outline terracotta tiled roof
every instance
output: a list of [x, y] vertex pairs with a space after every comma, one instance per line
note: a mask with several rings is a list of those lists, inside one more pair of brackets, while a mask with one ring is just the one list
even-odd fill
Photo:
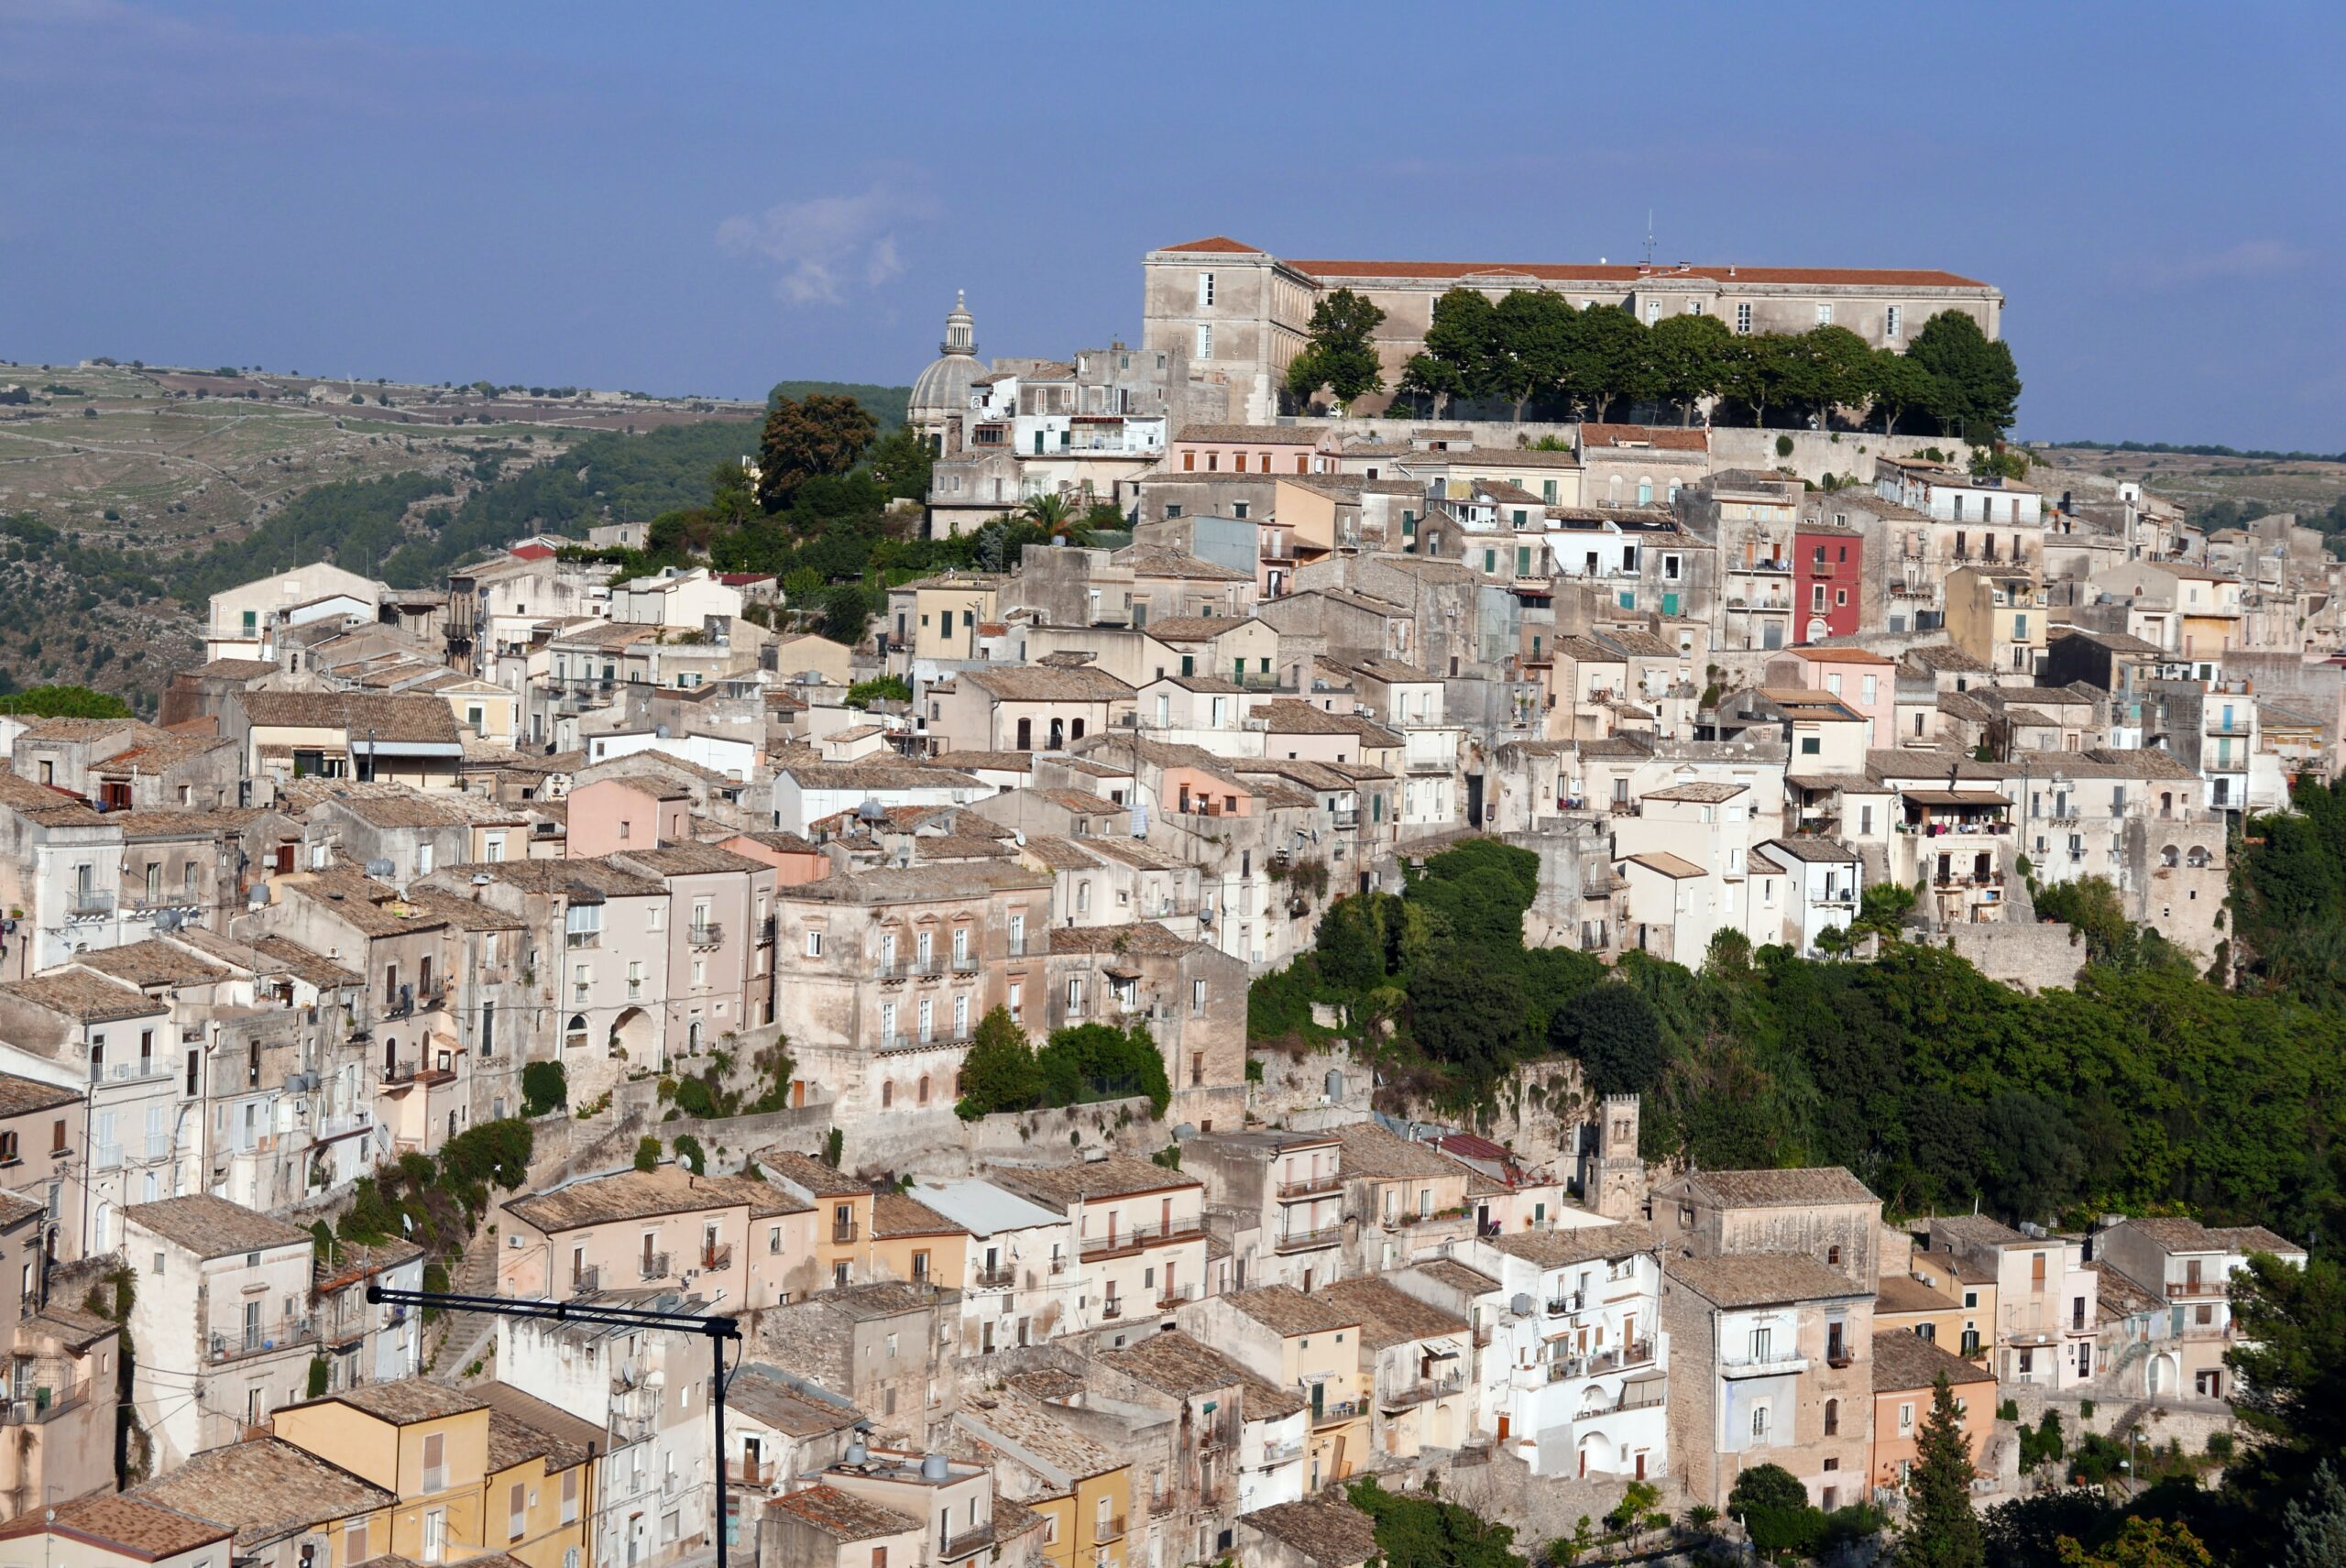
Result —
[[1942, 1375], [1952, 1386], [1996, 1382], [1994, 1374], [1946, 1351], [1911, 1331], [1891, 1330], [1873, 1333], [1872, 1386], [1877, 1392], [1899, 1392], [1932, 1388]]
[[1286, 265], [1316, 279], [1404, 278], [1440, 280], [1489, 274], [1520, 276], [1549, 282], [1631, 283], [1688, 278], [1750, 286], [1774, 285], [1981, 289], [1989, 285], [1959, 275], [1935, 269], [1890, 269], [1699, 265], [1643, 267], [1630, 264], [1537, 263], [1291, 259]]
[[232, 1201], [207, 1194], [191, 1194], [124, 1208], [122, 1217], [207, 1259], [312, 1241], [310, 1233]]

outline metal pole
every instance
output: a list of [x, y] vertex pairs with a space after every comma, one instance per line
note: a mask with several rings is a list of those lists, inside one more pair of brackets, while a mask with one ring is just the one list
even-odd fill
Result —
[[715, 1423], [717, 1519], [715, 1526], [716, 1568], [727, 1568], [724, 1417], [724, 1342], [741, 1338], [736, 1318], [608, 1306], [597, 1303], [518, 1299], [449, 1293], [405, 1290], [369, 1284], [365, 1298], [371, 1304], [389, 1304], [599, 1325], [660, 1328], [705, 1335], [711, 1343], [715, 1369], [711, 1405]]
[[712, 1335], [710, 1339], [714, 1367], [712, 1396], [716, 1437], [716, 1568], [727, 1568], [728, 1555], [727, 1536], [730, 1522], [728, 1511], [727, 1459], [725, 1442], [725, 1395], [724, 1337]]

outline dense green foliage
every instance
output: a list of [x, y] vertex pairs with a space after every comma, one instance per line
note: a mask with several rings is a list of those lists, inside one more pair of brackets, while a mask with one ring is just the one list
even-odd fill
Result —
[[[1380, 1060], [1387, 1083], [1458, 1108], [1487, 1102], [1498, 1077], [1517, 1063], [1574, 1051], [1602, 1081], [1650, 1083], [1641, 1128], [1649, 1154], [1709, 1167], [1846, 1164], [1898, 1214], [1981, 1206], [2013, 1221], [2185, 1206], [2217, 1223], [2264, 1223], [2286, 1234], [2330, 1234], [2346, 1219], [2346, 1007], [2308, 1003], [2346, 997], [2346, 939], [2334, 969], [2298, 961], [2287, 982], [2229, 992], [2167, 959], [2154, 938], [2086, 923], [2091, 961], [2075, 988], [2027, 994], [1988, 979], [1946, 949], [1890, 940], [1875, 962], [1815, 962], [1772, 946], [1748, 955], [1718, 948], [1700, 972], [1630, 953], [1614, 981], [1642, 1001], [1658, 1029], [1660, 1067], [1641, 1014], [1591, 995], [1606, 973], [1593, 958], [1562, 949], [1524, 949], [1518, 934], [1537, 868], [1529, 852], [1474, 839], [1431, 857], [1401, 894], [1342, 898], [1322, 917], [1314, 951], [1254, 986], [1249, 1033], [1259, 1041], [1304, 1037], [1312, 1002], [1335, 1003]], [[2245, 855], [2255, 929], [2292, 934], [2346, 929], [2346, 792], [2321, 791], [2320, 815], [2266, 825], [2267, 843]], [[1600, 1007], [1608, 1022], [1593, 1035], [1586, 1025]]]
[[1023, 1028], [1012, 1019], [1005, 1006], [996, 1005], [981, 1019], [962, 1065], [960, 1079], [961, 1096], [956, 1111], [963, 1120], [973, 1120], [997, 1111], [1027, 1109], [1038, 1102], [1044, 1087], [1034, 1050]]
[[914, 696], [909, 685], [900, 675], [887, 674], [870, 680], [853, 683], [843, 701], [845, 706], [857, 708], [868, 708], [872, 701], [889, 701], [909, 703]]
[[[1616, 405], [1675, 409], [1687, 423], [1704, 399], [1718, 398], [1711, 415], [1717, 423], [1826, 422], [1843, 410], [1894, 432], [1909, 415], [1930, 420], [1939, 433], [1992, 444], [2012, 424], [2021, 386], [2009, 345], [1987, 338], [1969, 316], [1952, 312], [1933, 315], [1913, 336], [1909, 353], [1872, 348], [1847, 327], [1821, 325], [1798, 334], [1735, 334], [1716, 317], [1679, 315], [1648, 327], [1625, 310], [1597, 303], [1578, 311], [1563, 297], [1543, 290], [1514, 290], [1495, 303], [1478, 291], [1455, 288], [1435, 302], [1424, 348], [1407, 364], [1398, 390], [1405, 399], [1431, 401], [1438, 414], [1453, 400], [1506, 402], [1517, 420], [1533, 406], [1550, 414], [1609, 418]], [[1330, 378], [1300, 357], [1302, 388], [1291, 374], [1289, 389], [1303, 393]]]
[[119, 697], [78, 685], [37, 686], [0, 696], [0, 713], [53, 718], [113, 718], [130, 717], [131, 710]]
[[521, 1080], [525, 1116], [535, 1117], [566, 1108], [568, 1102], [566, 1069], [559, 1060], [530, 1061], [523, 1066]]
[[800, 400], [780, 399], [773, 402], [762, 431], [759, 446], [758, 500], [768, 512], [779, 510], [788, 505], [801, 486], [814, 478], [843, 476], [853, 470], [878, 436], [877, 423], [861, 403], [850, 398], [811, 392]]
[[512, 1192], [525, 1182], [535, 1135], [526, 1120], [510, 1118], [479, 1123], [449, 1139], [436, 1157], [412, 1152], [356, 1181], [351, 1203], [337, 1223], [339, 1236], [367, 1245], [409, 1238], [423, 1245], [431, 1258], [444, 1258], [460, 1253], [488, 1208], [491, 1186]]
[[1039, 1051], [1032, 1048], [1023, 1028], [999, 1005], [981, 1019], [964, 1060], [957, 1112], [965, 1121], [998, 1112], [1020, 1112], [1042, 1106], [1061, 1107], [1124, 1097], [1146, 1096], [1159, 1117], [1169, 1102], [1170, 1088], [1160, 1051], [1144, 1024], [1125, 1031], [1097, 1022], [1055, 1031]]
[[1362, 295], [1341, 287], [1317, 301], [1308, 324], [1306, 346], [1290, 362], [1285, 383], [1287, 392], [1299, 403], [1310, 401], [1323, 388], [1329, 391], [1341, 411], [1361, 396], [1384, 389], [1381, 364], [1372, 337], [1387, 313]]
[[640, 1138], [633, 1159], [633, 1168], [640, 1172], [648, 1172], [656, 1168], [660, 1160], [662, 1150], [661, 1141], [657, 1137], [646, 1136]]
[[1387, 1492], [1372, 1475], [1352, 1483], [1345, 1490], [1351, 1503], [1372, 1520], [1378, 1556], [1386, 1568], [1528, 1568], [1524, 1557], [1513, 1550], [1515, 1532], [1511, 1527], [1486, 1520], [1470, 1510], [1431, 1496]]
[[811, 395], [827, 395], [849, 398], [859, 403], [872, 418], [879, 433], [885, 436], [903, 425], [906, 418], [911, 389], [907, 386], [892, 387], [871, 384], [800, 380], [779, 381], [768, 391], [767, 409], [770, 413], [783, 400], [801, 400]]

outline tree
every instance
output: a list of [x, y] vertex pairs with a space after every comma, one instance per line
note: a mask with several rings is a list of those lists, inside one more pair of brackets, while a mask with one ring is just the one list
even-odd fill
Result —
[[1381, 365], [1372, 338], [1387, 313], [1363, 295], [1342, 287], [1319, 299], [1307, 327], [1307, 345], [1289, 365], [1286, 389], [1299, 400], [1307, 400], [1324, 386], [1331, 391], [1341, 413], [1360, 397], [1384, 389]]
[[1884, 435], [1894, 433], [1899, 418], [1912, 410], [1932, 408], [1942, 397], [1935, 377], [1927, 367], [1909, 355], [1887, 347], [1872, 351], [1868, 375], [1871, 411], [1881, 416]]
[[2280, 1568], [2346, 1568], [2346, 1489], [2330, 1461], [2319, 1464], [2304, 1496], [2286, 1504], [2283, 1515], [2284, 1542]]
[[1571, 1055], [1582, 1063], [1590, 1090], [1599, 1094], [1644, 1093], [1659, 1082], [1670, 1060], [1655, 1011], [1641, 993], [1626, 983], [1600, 983], [1572, 997], [1555, 1011], [1550, 1025], [1550, 1045]]
[[1918, 1439], [1918, 1458], [1906, 1486], [1910, 1510], [1907, 1531], [1896, 1558], [1902, 1568], [1980, 1568], [1986, 1561], [1979, 1520], [1972, 1506], [1970, 1488], [1975, 1471], [1969, 1441], [1960, 1423], [1948, 1378], [1941, 1372], [1934, 1385], [1931, 1408]]
[[1525, 1002], [1522, 985], [1514, 974], [1492, 962], [1484, 952], [1445, 943], [1436, 958], [1410, 973], [1408, 988], [1411, 1037], [1429, 1058], [1462, 1069], [1468, 1080], [1479, 1085], [1504, 1070], [1520, 1053]]
[[633, 1161], [633, 1168], [639, 1172], [647, 1172], [655, 1169], [661, 1157], [662, 1145], [658, 1138], [651, 1136], [640, 1137]]
[[2022, 388], [2009, 344], [1990, 340], [1975, 320], [1964, 313], [1949, 311], [1932, 316], [1913, 342], [1908, 356], [1934, 377], [1939, 392], [1932, 409], [1945, 433], [1960, 435], [1975, 444], [1987, 444], [2000, 438], [2013, 422]]
[[1783, 342], [1783, 360], [1786, 373], [1785, 401], [1809, 410], [1818, 429], [1825, 428], [1836, 407], [1862, 407], [1869, 396], [1871, 351], [1861, 337], [1844, 326], [1820, 325]]
[[1072, 503], [1065, 496], [1056, 492], [1044, 492], [1028, 498], [1022, 505], [1017, 515], [1024, 521], [1043, 531], [1046, 535], [1055, 535], [1068, 531], [1074, 514]]
[[1691, 425], [1699, 402], [1721, 390], [1727, 357], [1733, 350], [1733, 337], [1723, 322], [1714, 315], [1680, 314], [1664, 319], [1649, 331], [1646, 337], [1646, 358], [1655, 397], [1679, 404], [1683, 424]]
[[908, 426], [901, 426], [873, 445], [866, 460], [874, 477], [892, 498], [924, 501], [929, 490], [934, 458], [929, 444]]
[[871, 413], [853, 398], [817, 392], [797, 400], [780, 399], [766, 419], [759, 445], [759, 500], [769, 513], [783, 510], [807, 479], [820, 476], [847, 474], [873, 442], [878, 428]]
[[77, 685], [35, 686], [0, 697], [0, 713], [53, 718], [116, 718], [131, 717], [131, 709], [118, 696]]
[[822, 635], [851, 648], [861, 641], [872, 612], [870, 599], [864, 589], [853, 583], [832, 587], [824, 597]]
[[1768, 1462], [1743, 1470], [1738, 1476], [1728, 1500], [1727, 1510], [1730, 1516], [1739, 1516], [1753, 1508], [1790, 1508], [1808, 1506], [1809, 1497], [1803, 1485], [1784, 1467]]
[[867, 710], [873, 701], [891, 701], [908, 703], [914, 698], [912, 689], [902, 676], [887, 674], [866, 681], [852, 683], [842, 701], [842, 706]]
[[2322, 1462], [2346, 1452], [2346, 1271], [2329, 1257], [2317, 1255], [2302, 1268], [2264, 1254], [2253, 1254], [2231, 1279], [2231, 1310], [2239, 1338], [2224, 1357], [2236, 1376], [2233, 1402], [2239, 1420], [2257, 1438], [2227, 1473], [2226, 1487], [2244, 1497], [2262, 1530], [2269, 1530], [2285, 1501], [2308, 1495]]
[[1647, 330], [1630, 312], [1610, 305], [1595, 304], [1578, 313], [1569, 370], [1564, 379], [1594, 410], [1599, 422], [1606, 420], [1615, 400], [1652, 395], [1646, 358]]
[[1508, 292], [1494, 308], [1490, 392], [1509, 399], [1515, 420], [1521, 420], [1526, 404], [1536, 397], [1570, 392], [1566, 378], [1576, 339], [1575, 314], [1568, 300], [1542, 290], [1518, 290]]
[[521, 1080], [524, 1116], [536, 1117], [567, 1106], [568, 1097], [565, 1067], [558, 1060], [530, 1061], [523, 1066]]
[[1732, 338], [1732, 348], [1721, 365], [1721, 394], [1752, 409], [1755, 426], [1765, 428], [1767, 408], [1781, 400], [1786, 377], [1784, 339], [1778, 334], [1759, 334]]
[[1489, 1521], [1463, 1507], [1424, 1495], [1386, 1492], [1373, 1475], [1351, 1484], [1346, 1490], [1350, 1503], [1372, 1520], [1377, 1554], [1386, 1568], [1527, 1568], [1525, 1558], [1512, 1550], [1514, 1529]]
[[1412, 356], [1405, 367], [1401, 390], [1432, 398], [1434, 419], [1442, 418], [1451, 399], [1472, 399], [1490, 395], [1495, 381], [1496, 308], [1488, 296], [1478, 291], [1454, 287], [1438, 298], [1433, 306], [1422, 352]]
[[2073, 1538], [2062, 1538], [2057, 1546], [2062, 1568], [2213, 1568], [2214, 1557], [2185, 1524], [2135, 1517], [2126, 1519], [2114, 1539], [2100, 1549], [2089, 1552]]
[[973, 1120], [996, 1111], [1028, 1109], [1042, 1096], [1043, 1082], [1036, 1054], [1023, 1028], [1012, 1019], [1005, 1006], [996, 1005], [981, 1019], [960, 1070], [962, 1095], [956, 1108], [962, 1120]]

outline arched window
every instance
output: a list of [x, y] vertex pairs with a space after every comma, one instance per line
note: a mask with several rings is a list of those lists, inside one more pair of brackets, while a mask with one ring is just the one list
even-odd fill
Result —
[[1828, 1246], [1826, 1260], [1829, 1266], [1839, 1267], [1842, 1262], [1842, 1248], [1838, 1245]]
[[2162, 864], [2167, 868], [2176, 868], [2179, 862], [2179, 853], [2176, 846], [2170, 844], [2164, 847], [2160, 852]]
[[930, 1078], [925, 1073], [919, 1079], [917, 1084], [917, 1103], [924, 1106], [928, 1103], [930, 1096]]
[[1770, 1409], [1765, 1403], [1755, 1406], [1752, 1409], [1750, 1422], [1750, 1436], [1756, 1442], [1763, 1442], [1768, 1438], [1770, 1423]]
[[2192, 869], [2204, 869], [2209, 865], [2210, 857], [2207, 849], [2203, 846], [2195, 845], [2187, 854], [2187, 862]]
[[1824, 1434], [1827, 1436], [1838, 1435], [1838, 1401], [1836, 1398], [1825, 1400], [1824, 1410]]
[[892, 1080], [887, 1080], [882, 1082], [881, 1096], [881, 1104], [883, 1109], [891, 1107], [893, 1103], [893, 1086]]

